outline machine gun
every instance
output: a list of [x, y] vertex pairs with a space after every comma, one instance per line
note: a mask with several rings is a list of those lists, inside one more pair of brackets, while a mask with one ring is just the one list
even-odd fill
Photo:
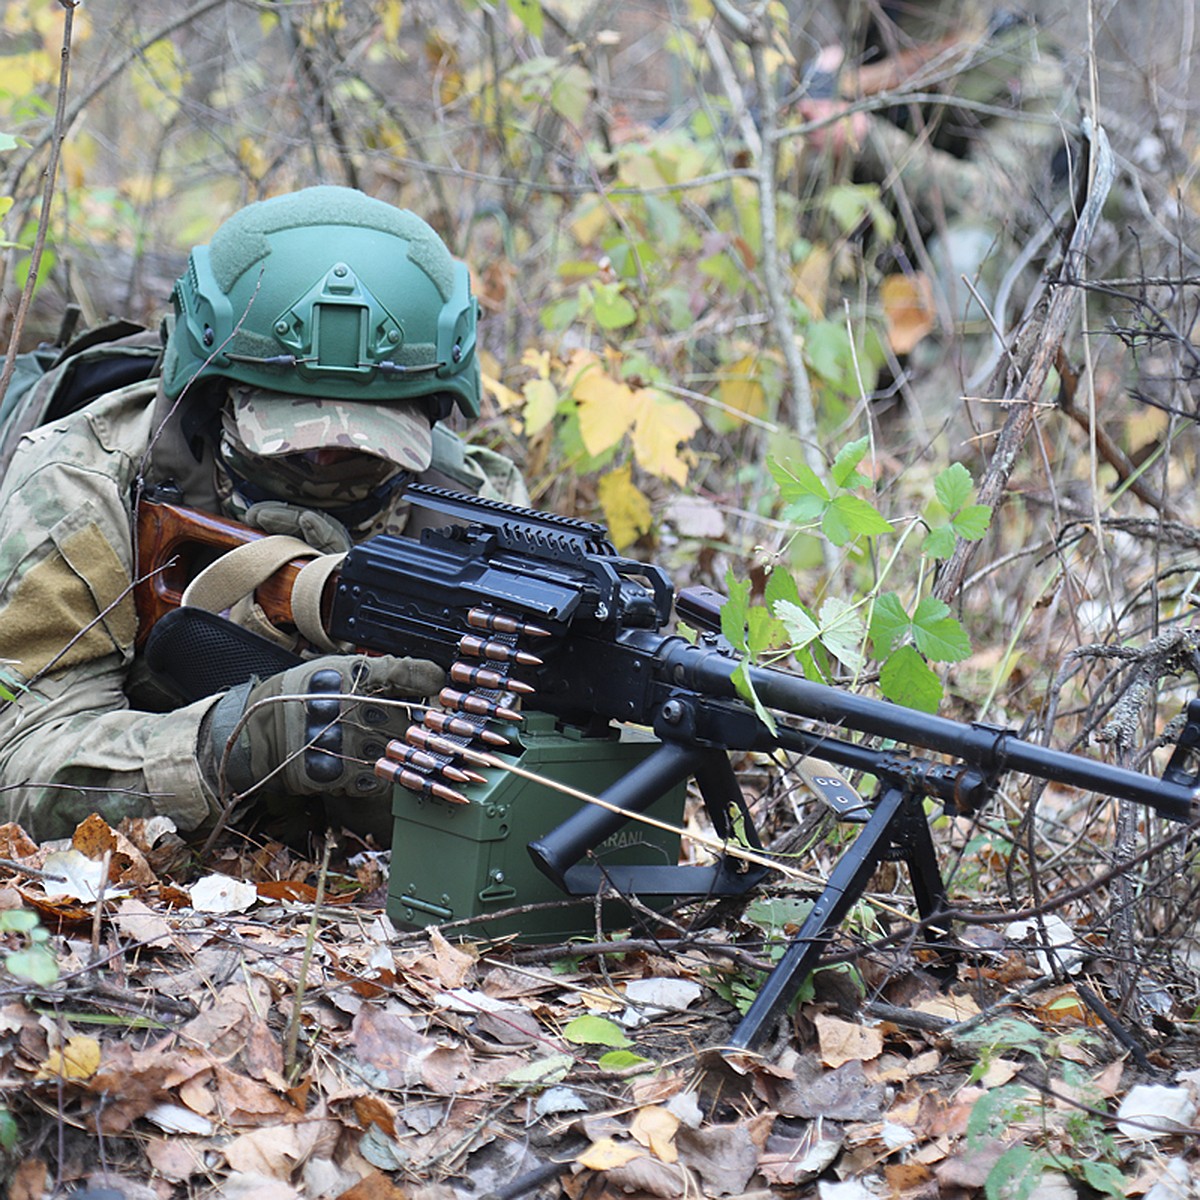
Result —
[[[769, 871], [729, 759], [730, 751], [787, 751], [873, 777], [877, 790], [864, 804], [832, 768], [809, 771], [809, 783], [842, 818], [862, 826], [730, 1040], [733, 1049], [758, 1046], [792, 999], [883, 860], [905, 861], [922, 923], [935, 944], [950, 936], [944, 888], [923, 805], [929, 797], [957, 816], [973, 814], [988, 801], [1007, 771], [1139, 803], [1174, 821], [1190, 822], [1200, 815], [1200, 780], [1191, 765], [1200, 743], [1200, 699], [1191, 701], [1180, 741], [1161, 779], [1029, 742], [998, 726], [959, 722], [843, 691], [780, 670], [751, 666], [745, 672], [760, 703], [777, 717], [770, 729], [734, 684], [740, 661], [719, 635], [719, 608], [709, 592], [675, 591], [662, 568], [618, 556], [601, 526], [413, 484], [406, 496], [434, 522], [417, 540], [380, 535], [353, 548], [322, 590], [320, 620], [331, 638], [357, 647], [433, 659], [447, 670], [451, 684], [401, 741], [391, 743], [374, 769], [395, 785], [396, 835], [473, 810], [507, 832], [512, 804], [473, 796], [473, 789], [493, 786], [496, 761], [533, 726], [556, 731], [617, 761], [616, 773], [595, 772], [599, 804], [585, 803], [528, 840], [528, 854], [542, 875], [565, 893], [592, 897], [603, 884], [640, 896], [734, 896], [748, 891]], [[144, 499], [139, 506], [139, 606], [148, 660], [172, 657], [209, 615], [174, 606], [197, 562], [259, 535], [241, 525]], [[695, 780], [717, 834], [730, 848], [713, 867], [607, 862], [592, 853], [689, 780]], [[255, 594], [275, 620], [291, 620], [290, 587], [302, 568], [292, 563]], [[452, 907], [393, 889], [388, 911], [452, 917]], [[655, 738], [624, 758], [607, 742], [614, 724], [650, 729]], [[937, 758], [851, 741], [851, 731], [945, 757]], [[666, 631], [673, 610], [700, 630], [695, 641]], [[269, 657], [240, 674], [273, 669]], [[454, 872], [442, 849], [436, 870]]]

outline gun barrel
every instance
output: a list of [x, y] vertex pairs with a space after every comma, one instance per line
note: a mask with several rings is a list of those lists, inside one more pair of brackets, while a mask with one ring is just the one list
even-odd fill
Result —
[[[1012, 771], [1142, 804], [1169, 819], [1186, 823], [1200, 817], [1200, 788], [1171, 782], [1094, 759], [1030, 743], [1004, 728], [979, 723], [967, 724], [824, 685], [770, 668], [751, 667], [748, 674], [759, 699], [767, 707], [834, 727], [883, 737], [957, 757], [987, 772]], [[732, 677], [739, 663], [726, 654], [673, 641], [664, 645], [664, 678], [712, 695], [735, 695]]]

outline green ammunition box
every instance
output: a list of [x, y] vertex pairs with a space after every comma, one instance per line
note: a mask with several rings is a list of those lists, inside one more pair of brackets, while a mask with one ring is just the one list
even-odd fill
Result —
[[[505, 770], [484, 768], [486, 783], [464, 788], [472, 803], [464, 806], [418, 795], [397, 786], [393, 794], [393, 836], [387, 912], [398, 927], [420, 927], [491, 914], [505, 909], [554, 901], [562, 905], [464, 927], [464, 932], [485, 936], [518, 935], [523, 941], [556, 940], [595, 931], [594, 898], [569, 900], [532, 862], [526, 845], [553, 829], [586, 803], [541, 783]], [[521, 727], [504, 729], [521, 751], [512, 761], [522, 770], [595, 796], [620, 778], [658, 745], [649, 735], [627, 730], [604, 737], [585, 737], [575, 730], [556, 730], [554, 720], [544, 714], [529, 713]], [[592, 852], [596, 861], [609, 865], [676, 865], [679, 855], [679, 835], [631, 819]], [[648, 815], [677, 827], [682, 819], [685, 788], [682, 784], [655, 802]], [[628, 918], [628, 907], [607, 898], [602, 906], [606, 926], [617, 927]]]

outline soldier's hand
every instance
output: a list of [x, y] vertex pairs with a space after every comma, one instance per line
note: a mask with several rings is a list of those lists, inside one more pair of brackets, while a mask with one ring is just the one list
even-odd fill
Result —
[[390, 738], [401, 736], [411, 720], [407, 705], [380, 701], [424, 698], [437, 693], [444, 683], [444, 673], [434, 662], [390, 656], [332, 655], [311, 660], [273, 676], [234, 688], [219, 701], [209, 722], [212, 762], [220, 765], [231, 737], [224, 779], [233, 792], [242, 793], [261, 782], [268, 792], [299, 795], [328, 794], [368, 797], [384, 792], [388, 786], [374, 776], [373, 767]]

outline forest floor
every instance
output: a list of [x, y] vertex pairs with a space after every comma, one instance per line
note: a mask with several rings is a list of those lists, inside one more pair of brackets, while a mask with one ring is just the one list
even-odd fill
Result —
[[[0, 998], [0, 1105], [11, 1200], [198, 1197], [477, 1200], [481, 1197], [730, 1197], [769, 1194], [837, 1200], [987, 1197], [1190, 1196], [1200, 1086], [1200, 1024], [1166, 1008], [1143, 1027], [1104, 1006], [1109, 974], [1078, 947], [1059, 956], [1057, 979], [1016, 926], [965, 926], [955, 981], [938, 983], [927, 951], [869, 946], [860, 930], [853, 970], [824, 970], [761, 1054], [721, 1050], [759, 976], [745, 965], [764, 950], [744, 910], [690, 932], [668, 921], [648, 932], [546, 946], [451, 940], [452, 930], [397, 931], [386, 916], [386, 863], [376, 854], [322, 866], [274, 845], [218, 851], [200, 866], [159, 818], [113, 830], [93, 816], [69, 843], [35, 845], [15, 826], [0, 827], [0, 914], [35, 909], [41, 926], [8, 936]], [[872, 896], [880, 912], [901, 912], [912, 904], [901, 894]], [[823, 873], [828, 843], [812, 866]]]

